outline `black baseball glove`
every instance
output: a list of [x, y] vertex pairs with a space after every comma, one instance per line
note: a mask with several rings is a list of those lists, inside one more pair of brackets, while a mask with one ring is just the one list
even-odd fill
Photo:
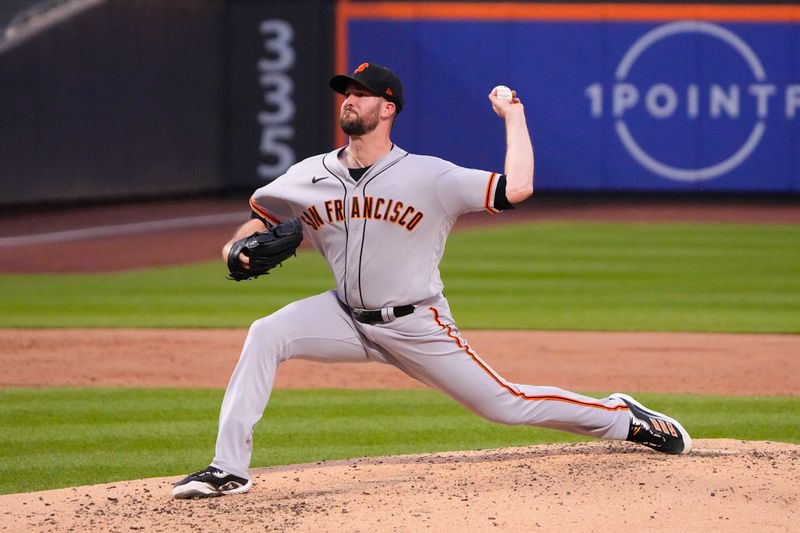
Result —
[[[239, 281], [254, 278], [268, 273], [268, 271], [277, 266], [290, 257], [294, 255], [303, 238], [302, 225], [299, 219], [295, 218], [277, 225], [264, 232], [257, 232], [234, 243], [230, 250], [227, 261], [229, 272], [228, 279]], [[249, 257], [249, 269], [245, 269], [239, 258], [240, 252]]]

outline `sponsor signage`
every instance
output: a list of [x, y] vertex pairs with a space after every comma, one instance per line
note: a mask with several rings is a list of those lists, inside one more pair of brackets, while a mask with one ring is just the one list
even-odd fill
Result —
[[505, 139], [501, 126], [489, 106], [485, 96], [494, 85], [505, 84], [517, 90], [523, 99], [536, 148], [537, 184], [540, 190], [714, 191], [800, 193], [800, 21], [800, 6], [718, 6], [706, 12], [693, 6], [599, 6], [517, 5], [499, 14], [485, 5], [465, 4], [467, 11], [439, 12], [420, 3], [412, 15], [384, 4], [380, 12], [369, 13], [353, 4], [341, 18], [346, 21], [347, 54], [338, 61], [351, 67], [367, 60], [394, 68], [405, 82], [407, 105], [397, 124], [394, 141], [412, 151], [440, 155], [462, 164], [501, 170]]

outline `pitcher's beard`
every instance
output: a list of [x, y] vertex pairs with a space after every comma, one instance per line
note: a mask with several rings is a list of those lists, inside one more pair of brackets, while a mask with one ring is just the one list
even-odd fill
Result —
[[349, 117], [347, 112], [343, 112], [340, 116], [340, 126], [344, 133], [350, 136], [362, 136], [375, 130], [378, 124], [378, 119], [377, 114], [364, 117], [353, 114], [352, 118]]

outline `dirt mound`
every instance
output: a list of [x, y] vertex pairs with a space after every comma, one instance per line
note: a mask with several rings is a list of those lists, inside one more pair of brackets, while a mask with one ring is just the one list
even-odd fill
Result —
[[725, 440], [699, 440], [689, 456], [666, 456], [628, 443], [602, 442], [349, 460], [253, 470], [254, 486], [249, 494], [214, 499], [182, 501], [170, 499], [170, 484], [176, 478], [139, 480], [0, 497], [3, 518], [0, 530], [17, 531], [247, 531], [484, 531], [494, 529], [501, 531], [607, 531], [637, 529], [708, 531], [800, 531], [800, 446], [780, 443]]

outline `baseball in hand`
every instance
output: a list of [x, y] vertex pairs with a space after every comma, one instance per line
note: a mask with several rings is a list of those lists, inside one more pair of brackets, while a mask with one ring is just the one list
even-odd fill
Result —
[[510, 88], [506, 86], [502, 85], [497, 85], [493, 90], [498, 98], [508, 100], [512, 100], [512, 92]]

